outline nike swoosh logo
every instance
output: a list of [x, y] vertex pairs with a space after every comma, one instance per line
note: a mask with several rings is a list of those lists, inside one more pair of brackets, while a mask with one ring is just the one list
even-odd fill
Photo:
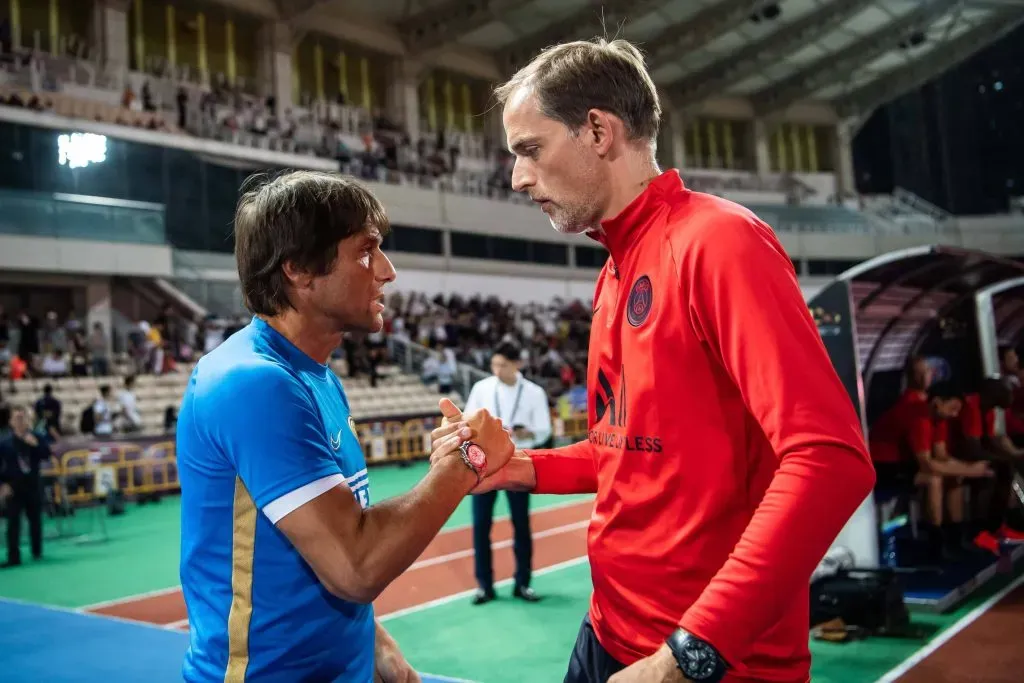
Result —
[[332, 450], [339, 450], [341, 443], [341, 430], [339, 429], [336, 436], [336, 440], [334, 435], [330, 437], [330, 441]]

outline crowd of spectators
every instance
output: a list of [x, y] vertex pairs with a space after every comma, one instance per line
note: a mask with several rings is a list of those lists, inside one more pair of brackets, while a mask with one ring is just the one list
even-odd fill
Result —
[[578, 402], [578, 389], [586, 384], [587, 353], [592, 311], [583, 301], [555, 298], [549, 303], [517, 304], [492, 297], [449, 295], [437, 295], [431, 298], [422, 293], [398, 293], [390, 295], [384, 333], [399, 339], [413, 341], [434, 350], [434, 356], [426, 361], [425, 377], [438, 382], [442, 390], [450, 386], [457, 363], [463, 363], [489, 373], [492, 351], [505, 341], [513, 341], [522, 348], [522, 373], [545, 388], [552, 404], [569, 392]]
[[[274, 97], [264, 95], [265, 88], [253, 83], [228, 83], [225, 74], [211, 74], [209, 82], [201, 82], [197, 74], [170, 67], [164, 60], [148, 60], [145, 72], [112, 74], [74, 53], [54, 55], [29, 49], [13, 53], [0, 53], [0, 106], [19, 107], [158, 131], [177, 132], [256, 148], [335, 159], [343, 171], [371, 180], [395, 183], [411, 183], [510, 199], [511, 169], [508, 154], [485, 135], [443, 130], [425, 132], [416, 139], [378, 108], [369, 111], [340, 95], [328, 102], [304, 96], [301, 105], [278, 107]], [[89, 107], [70, 101], [93, 93], [97, 100]], [[66, 83], [75, 86], [73, 97], [64, 94]]]

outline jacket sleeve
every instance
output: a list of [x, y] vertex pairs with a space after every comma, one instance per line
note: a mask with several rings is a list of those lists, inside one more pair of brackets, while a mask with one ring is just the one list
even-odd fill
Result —
[[681, 620], [681, 627], [715, 645], [730, 664], [742, 661], [754, 642], [782, 616], [795, 600], [804, 599], [812, 572], [851, 516], [870, 493], [876, 479], [856, 411], [831, 362], [805, 302], [790, 259], [768, 226], [737, 207], [735, 213], [725, 209], [686, 227], [693, 240], [684, 252], [677, 253], [690, 323], [735, 384], [750, 414], [756, 419], [779, 460], [777, 472], [730, 556]]
[[536, 476], [536, 486], [532, 493], [550, 494], [596, 493], [597, 487], [596, 465], [593, 445], [588, 441], [582, 441], [571, 445], [553, 449], [534, 449], [523, 451], [532, 459]]

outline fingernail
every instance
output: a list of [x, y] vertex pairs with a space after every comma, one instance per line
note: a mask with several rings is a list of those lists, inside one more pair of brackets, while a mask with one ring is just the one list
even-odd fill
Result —
[[464, 428], [460, 429], [458, 433], [460, 437], [465, 438], [469, 438], [471, 434], [471, 430], [469, 428], [463, 427]]

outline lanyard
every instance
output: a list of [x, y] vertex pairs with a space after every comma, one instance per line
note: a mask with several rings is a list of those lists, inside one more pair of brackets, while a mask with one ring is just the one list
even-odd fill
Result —
[[[510, 423], [517, 411], [519, 403], [523, 390], [524, 382], [519, 382], [515, 399], [509, 419]], [[498, 384], [501, 384], [499, 379], [495, 385], [494, 396], [494, 401], [496, 416], [500, 419], [502, 419], [498, 393]]]

